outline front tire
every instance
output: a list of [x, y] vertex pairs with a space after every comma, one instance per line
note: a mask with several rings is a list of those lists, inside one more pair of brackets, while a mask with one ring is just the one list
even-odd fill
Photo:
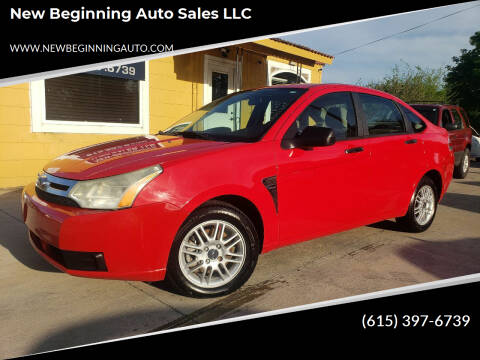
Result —
[[167, 280], [182, 294], [194, 297], [211, 297], [225, 295], [234, 291], [244, 284], [250, 277], [256, 265], [258, 257], [258, 236], [254, 226], [251, 221], [243, 212], [227, 203], [215, 201], [197, 210], [187, 219], [178, 232], [171, 249], [169, 259], [167, 271]]
[[468, 148], [465, 150], [461, 160], [458, 166], [455, 166], [454, 170], [454, 174], [453, 174], [455, 178], [463, 179], [467, 176], [470, 166], [470, 153]]
[[438, 196], [434, 182], [428, 177], [424, 177], [418, 185], [412, 198], [406, 215], [396, 219], [397, 223], [405, 230], [411, 232], [422, 232], [428, 229], [431, 225], [434, 219], [436, 213], [439, 195]]

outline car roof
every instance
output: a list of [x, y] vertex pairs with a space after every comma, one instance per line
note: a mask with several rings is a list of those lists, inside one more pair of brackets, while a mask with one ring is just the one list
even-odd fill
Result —
[[358, 90], [363, 89], [379, 91], [371, 88], [362, 87], [362, 86], [348, 84], [340, 83], [324, 83], [320, 84], [312, 83], [301, 83], [299, 84], [283, 84], [268, 86], [270, 88], [325, 88], [333, 88], [342, 87], [360, 89]]
[[361, 92], [363, 91], [371, 93], [375, 93], [379, 95], [398, 99], [398, 98], [393, 95], [376, 89], [355, 85], [339, 83], [327, 83], [319, 84], [304, 83], [300, 84], [284, 84], [269, 86], [264, 88], [292, 88], [315, 89], [337, 89], [335, 90], [341, 89], [345, 91], [357, 91]]

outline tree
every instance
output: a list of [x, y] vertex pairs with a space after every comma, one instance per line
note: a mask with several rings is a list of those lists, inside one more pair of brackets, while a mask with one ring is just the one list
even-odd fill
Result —
[[435, 102], [442, 103], [446, 101], [446, 96], [443, 84], [443, 79], [445, 75], [445, 68], [434, 69], [424, 68], [417, 65], [413, 67], [402, 60], [402, 65], [396, 64], [393, 68], [391, 74], [385, 76], [382, 80], [369, 82], [363, 85], [364, 86], [377, 89], [391, 94], [399, 98], [408, 103], [419, 102]]
[[473, 127], [480, 129], [480, 31], [476, 31], [474, 35], [470, 37], [470, 44], [475, 47], [472, 50], [460, 49], [461, 55], [458, 57], [453, 57], [454, 66], [447, 66], [448, 71], [445, 77], [447, 96], [448, 102], [459, 105], [465, 109], [469, 116]]

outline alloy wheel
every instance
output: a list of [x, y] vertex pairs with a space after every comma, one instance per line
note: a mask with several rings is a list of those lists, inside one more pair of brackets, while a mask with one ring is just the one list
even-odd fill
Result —
[[463, 164], [463, 171], [465, 174], [468, 170], [469, 166], [469, 157], [466, 153], [466, 155], [464, 155]]
[[415, 198], [414, 209], [414, 214], [416, 222], [420, 225], [424, 225], [428, 223], [434, 215], [435, 211], [435, 195], [434, 191], [431, 186], [425, 185], [419, 189]]
[[241, 232], [232, 224], [223, 220], [209, 220], [199, 224], [189, 231], [182, 241], [179, 249], [178, 258], [180, 266], [180, 270], [187, 280], [196, 285], [203, 288], [214, 288], [222, 286], [232, 281], [239, 273], [245, 261], [246, 253], [246, 242]]

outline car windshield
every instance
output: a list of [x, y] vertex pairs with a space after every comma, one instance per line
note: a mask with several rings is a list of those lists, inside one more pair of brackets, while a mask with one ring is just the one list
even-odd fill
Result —
[[[181, 119], [160, 134], [169, 134], [220, 141], [229, 141], [252, 142], [259, 140], [287, 109], [291, 105], [304, 93], [307, 89], [295, 88], [266, 88], [257, 90], [240, 92], [218, 99]], [[188, 124], [184, 127], [179, 127], [180, 124]]]
[[411, 106], [431, 122], [434, 124], [438, 124], [438, 109], [433, 107]]

